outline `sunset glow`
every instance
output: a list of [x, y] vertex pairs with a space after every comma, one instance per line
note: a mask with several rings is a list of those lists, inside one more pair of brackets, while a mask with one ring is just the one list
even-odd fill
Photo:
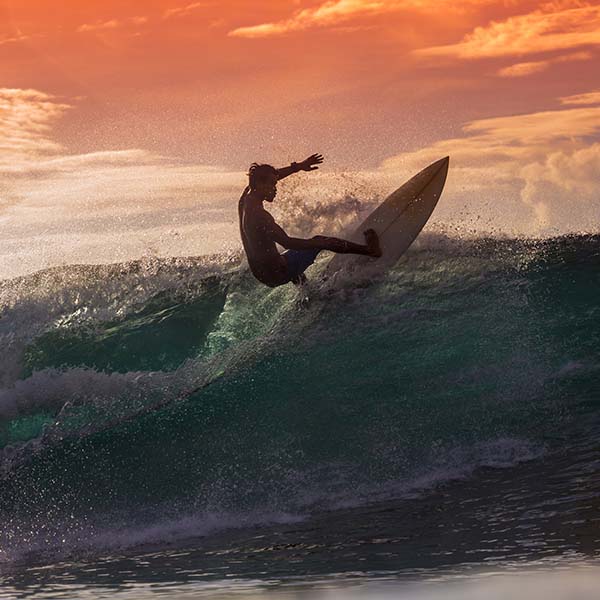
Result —
[[0, 600], [201, 600], [501, 600], [597, 600], [600, 584], [600, 50], [600, 0], [0, 0]]
[[[161, 253], [210, 252], [239, 246], [235, 226], [235, 207], [249, 163], [263, 160], [281, 165], [319, 151], [327, 160], [315, 180], [324, 186], [340, 172], [378, 179], [393, 187], [436, 158], [449, 154], [453, 165], [440, 218], [452, 219], [458, 206], [474, 215], [484, 211], [496, 228], [535, 234], [548, 230], [590, 229], [600, 213], [597, 189], [600, 176], [600, 5], [591, 1], [408, 0], [148, 1], [89, 1], [7, 0], [0, 7], [0, 216], [5, 228], [1, 267], [12, 273], [18, 238], [33, 236], [49, 253], [24, 270], [50, 265], [64, 252], [79, 260], [113, 260], [154, 251]], [[147, 222], [144, 235], [123, 235], [132, 218]], [[206, 236], [206, 222], [219, 234]], [[193, 222], [181, 216], [195, 209]], [[518, 214], [518, 223], [506, 214]]]

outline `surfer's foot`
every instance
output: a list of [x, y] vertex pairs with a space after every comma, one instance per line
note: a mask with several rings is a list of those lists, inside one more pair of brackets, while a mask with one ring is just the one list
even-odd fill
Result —
[[377, 258], [381, 257], [382, 253], [379, 242], [379, 237], [374, 229], [366, 229], [363, 234], [365, 236], [366, 244], [368, 248], [369, 252], [369, 256]]

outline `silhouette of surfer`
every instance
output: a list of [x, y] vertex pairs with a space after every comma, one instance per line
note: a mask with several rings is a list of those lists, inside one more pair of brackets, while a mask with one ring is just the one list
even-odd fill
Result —
[[[264, 202], [273, 202], [277, 192], [276, 185], [279, 180], [299, 171], [314, 171], [323, 161], [321, 154], [314, 154], [298, 164], [293, 162], [290, 166], [278, 169], [270, 165], [253, 163], [248, 171], [249, 182], [240, 199], [238, 207], [241, 237], [251, 271], [258, 280], [272, 288], [291, 282], [298, 285], [306, 281], [304, 271], [313, 263], [320, 251], [329, 250], [338, 253], [347, 253], [381, 257], [381, 251], [377, 234], [372, 228], [364, 232], [366, 244], [362, 245], [338, 238], [317, 235], [309, 239], [290, 237], [275, 221], [271, 215], [264, 207]], [[280, 254], [275, 243], [285, 247], [286, 251]]]

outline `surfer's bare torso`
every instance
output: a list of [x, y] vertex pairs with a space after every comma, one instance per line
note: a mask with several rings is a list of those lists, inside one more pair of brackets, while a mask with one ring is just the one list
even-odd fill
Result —
[[285, 260], [278, 250], [272, 234], [273, 226], [277, 226], [272, 216], [264, 209], [262, 202], [253, 197], [251, 190], [247, 187], [241, 197], [238, 208], [241, 238], [251, 272], [261, 282], [272, 287], [289, 282]]

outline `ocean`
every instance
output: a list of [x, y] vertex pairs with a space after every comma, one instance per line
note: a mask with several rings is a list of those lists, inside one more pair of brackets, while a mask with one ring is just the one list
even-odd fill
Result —
[[310, 270], [308, 286], [269, 289], [254, 280], [238, 253], [190, 258], [147, 258], [118, 264], [61, 266], [0, 282], [0, 597], [5, 598], [424, 598], [596, 598], [600, 583], [600, 235], [570, 235], [546, 239], [473, 237], [431, 232], [422, 234], [396, 266], [385, 272], [367, 269], [323, 281], [319, 274], [328, 259], [325, 252]]

